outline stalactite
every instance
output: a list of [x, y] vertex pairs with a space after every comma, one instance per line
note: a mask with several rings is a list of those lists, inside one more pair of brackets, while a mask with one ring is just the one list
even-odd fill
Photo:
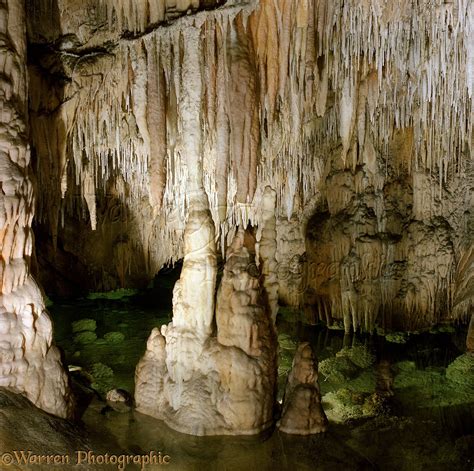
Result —
[[[413, 216], [427, 222], [440, 213], [439, 195], [446, 198], [445, 188], [461, 177], [470, 161], [472, 133], [472, 54], [471, 50], [473, 4], [465, 0], [451, 2], [399, 0], [386, 5], [376, 1], [263, 0], [259, 2], [214, 2], [223, 7], [200, 13], [202, 2], [116, 2], [101, 0], [90, 15], [107, 20], [100, 33], [106, 48], [90, 54], [79, 48], [68, 54], [62, 93], [32, 93], [32, 135], [39, 168], [40, 197], [38, 215], [51, 224], [55, 235], [61, 211], [77, 204], [87, 207], [93, 225], [95, 193], [120, 177], [125, 183], [120, 199], [135, 213], [142, 214], [145, 199], [154, 209], [154, 217], [139, 230], [142, 246], [160, 245], [150, 253], [150, 268], [183, 257], [183, 230], [187, 213], [188, 176], [194, 172], [203, 173], [202, 183], [208, 198], [219, 244], [223, 252], [235, 226], [262, 225], [263, 194], [267, 185], [276, 191], [276, 220], [301, 214], [318, 194], [326, 198], [332, 216], [349, 208], [354, 197], [372, 191], [378, 230], [385, 233], [385, 189], [389, 167], [413, 180]], [[384, 284], [376, 294], [365, 287], [360, 306], [349, 287], [343, 304], [340, 279], [338, 295], [334, 284], [324, 296], [323, 310], [330, 304], [339, 317], [356, 315], [355, 322], [368, 328], [374, 323], [375, 310], [394, 309], [398, 301], [379, 293], [389, 291]], [[188, 29], [197, 28], [197, 44], [192, 80], [185, 60]], [[186, 109], [186, 93], [198, 83], [195, 93], [200, 102], [191, 126]], [[409, 311], [431, 307], [436, 297], [429, 288], [426, 302], [399, 301]], [[41, 32], [45, 6], [38, 2], [29, 28]], [[35, 90], [57, 90], [32, 67]], [[349, 256], [346, 236], [338, 236], [332, 256]], [[196, 166], [187, 160], [193, 141], [200, 158]], [[74, 20], [60, 16], [62, 33], [75, 26]], [[407, 136], [403, 151], [391, 149], [400, 136]], [[85, 33], [81, 33], [85, 45], [97, 44]], [[362, 272], [361, 283], [376, 275]], [[66, 64], [66, 52], [60, 52], [60, 59]], [[437, 177], [436, 193], [430, 175]]]

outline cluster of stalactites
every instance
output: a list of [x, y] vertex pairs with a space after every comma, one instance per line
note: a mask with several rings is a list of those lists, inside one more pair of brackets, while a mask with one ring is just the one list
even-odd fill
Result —
[[[183, 154], [182, 111], [183, 89], [202, 83], [200, 120], [195, 125], [195, 133], [201, 134], [204, 183], [218, 234], [225, 235], [238, 224], [260, 224], [262, 193], [267, 184], [277, 191], [277, 214], [289, 216], [304, 207], [317, 192], [326, 171], [325, 164], [330, 153], [340, 152], [344, 167], [380, 164], [396, 129], [412, 128], [413, 146], [407, 168], [439, 172], [440, 183], [463, 169], [463, 155], [468, 154], [472, 125], [472, 54], [467, 51], [472, 33], [472, 4], [466, 0], [452, 2], [401, 0], [391, 2], [263, 0], [183, 17], [168, 28], [158, 28], [135, 39], [120, 41], [111, 54], [105, 54], [75, 68], [65, 95], [71, 97], [57, 116], [55, 126], [63, 130], [52, 136], [47, 126], [36, 130], [35, 142], [57, 140], [48, 148], [58, 153], [49, 157], [61, 161], [58, 179], [63, 182], [55, 197], [67, 196], [67, 168], [71, 168], [95, 228], [95, 196], [98, 188], [113, 180], [125, 183], [122, 198], [130, 207], [147, 197], [161, 223], [154, 225], [163, 231], [163, 250], [170, 259], [176, 253], [186, 214], [186, 185], [188, 170]], [[144, 31], [144, 22], [151, 21], [151, 10], [145, 7], [149, 2], [114, 2], [111, 23], [137, 31]], [[191, 25], [200, 29], [200, 72], [188, 77], [183, 61], [188, 43], [188, 32]]]

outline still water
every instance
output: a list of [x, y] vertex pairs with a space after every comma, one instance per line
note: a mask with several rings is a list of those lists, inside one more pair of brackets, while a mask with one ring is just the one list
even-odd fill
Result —
[[[280, 352], [279, 383], [281, 395], [298, 341], [311, 341], [320, 363], [319, 379], [324, 407], [330, 421], [329, 432], [318, 436], [306, 437], [291, 436], [271, 430], [258, 437], [194, 437], [175, 432], [159, 421], [129, 409], [113, 410], [103, 399], [106, 390], [119, 387], [133, 394], [135, 366], [144, 352], [147, 339], [153, 327], [170, 322], [172, 280], [155, 289], [139, 294], [123, 292], [107, 297], [94, 296], [90, 299], [56, 300], [49, 308], [55, 327], [56, 342], [62, 349], [73, 376], [76, 391], [81, 399], [82, 420], [94, 449], [119, 454], [147, 454], [151, 451], [169, 457], [168, 470], [262, 470], [425, 470], [474, 470], [474, 379], [471, 360], [465, 354], [466, 327], [441, 326], [429, 332], [391, 335], [345, 335], [342, 331], [330, 329], [323, 325], [307, 326], [295, 321], [299, 314], [282, 308], [278, 317]], [[162, 469], [163, 465], [154, 465], [144, 469]], [[141, 469], [131, 465], [125, 469]]]

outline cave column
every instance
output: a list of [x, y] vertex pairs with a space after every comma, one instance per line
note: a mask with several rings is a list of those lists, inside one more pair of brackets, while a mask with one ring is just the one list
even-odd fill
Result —
[[211, 334], [215, 302], [214, 298], [217, 269], [214, 225], [209, 208], [208, 198], [203, 186], [201, 127], [202, 85], [200, 57], [200, 28], [194, 26], [187, 29], [183, 43], [182, 87], [179, 108], [181, 120], [181, 147], [186, 163], [188, 176], [187, 185], [188, 218], [184, 240], [184, 257], [183, 272], [187, 276], [182, 276], [174, 295], [174, 312], [173, 323], [176, 328], [189, 329], [196, 333], [204, 339]]
[[30, 261], [33, 245], [31, 226], [34, 211], [33, 188], [28, 175], [29, 161], [27, 103], [26, 38], [25, 6], [23, 0], [0, 0], [0, 40], [1, 44], [0, 77], [0, 98], [1, 102], [0, 127], [0, 220], [1, 254], [0, 277], [1, 282], [0, 305], [0, 385], [24, 394], [35, 404], [48, 412], [64, 417], [70, 416], [72, 409], [66, 373], [62, 368], [59, 351], [52, 343], [52, 325], [45, 308], [41, 292], [30, 273]]

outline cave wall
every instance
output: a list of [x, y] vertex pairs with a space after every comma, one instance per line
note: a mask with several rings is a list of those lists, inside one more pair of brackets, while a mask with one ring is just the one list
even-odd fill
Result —
[[30, 178], [28, 134], [25, 9], [21, 0], [9, 0], [0, 2], [0, 167], [0, 237], [1, 243], [0, 288], [0, 386], [24, 394], [39, 407], [51, 413], [64, 417], [72, 415], [72, 403], [66, 374], [62, 367], [59, 351], [52, 342], [52, 325], [44, 304], [42, 293], [30, 273], [30, 259], [33, 247], [31, 224], [34, 213], [33, 186]]
[[[239, 226], [262, 226], [266, 218], [263, 201], [267, 186], [276, 194], [276, 269], [279, 301], [292, 305], [304, 305], [308, 320], [344, 321], [345, 325], [370, 329], [376, 324], [412, 328], [446, 319], [466, 319], [472, 308], [472, 291], [466, 288], [472, 278], [473, 176], [472, 143], [472, 3], [459, 0], [452, 2], [398, 0], [394, 2], [367, 1], [279, 0], [209, 2], [161, 1], [156, 11], [146, 2], [93, 2], [28, 0], [28, 13], [31, 137], [38, 184], [38, 257], [44, 266], [66, 267], [73, 284], [85, 278], [92, 280], [86, 288], [110, 289], [123, 285], [143, 285], [165, 262], [183, 257], [183, 235], [189, 204], [188, 178], [193, 171], [201, 174], [215, 228], [217, 247], [225, 253]], [[188, 89], [199, 90], [197, 117], [191, 126], [187, 121]], [[188, 143], [199, 135], [197, 166], [189, 166]], [[198, 64], [190, 68], [186, 59], [192, 46]], [[65, 269], [59, 270], [46, 285], [53, 287]], [[189, 35], [198, 29], [197, 48]]]

